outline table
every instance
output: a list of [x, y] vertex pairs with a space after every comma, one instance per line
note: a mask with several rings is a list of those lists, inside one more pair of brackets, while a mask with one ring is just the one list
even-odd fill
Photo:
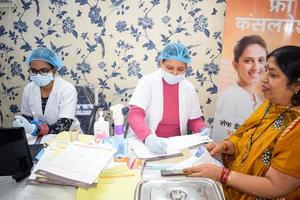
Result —
[[[51, 185], [27, 185], [27, 179], [17, 183], [12, 177], [6, 176], [0, 178], [0, 200], [41, 200], [41, 199], [45, 200], [49, 200], [53, 199], [58, 200], [66, 200], [70, 199], [71, 200], [76, 199], [76, 188], [72, 187], [59, 186]], [[56, 137], [56, 135], [47, 135], [47, 137], [43, 137], [41, 143], [48, 143]], [[34, 143], [35, 138], [30, 137], [30, 143]]]
[[[16, 181], [10, 177], [0, 177], [0, 200], [41, 200], [39, 199], [46, 200], [76, 200], [76, 188], [72, 187], [63, 186], [47, 185], [28, 185], [26, 179], [18, 183], [14, 182]], [[156, 161], [152, 161], [151, 163], [161, 164], [172, 163], [177, 163], [189, 157], [191, 152], [187, 149], [187, 150], [182, 151], [183, 155], [184, 156], [167, 159]], [[156, 177], [160, 177], [159, 170], [153, 171], [146, 170], [142, 172], [142, 178]], [[44, 140], [45, 143], [48, 140]]]
[[0, 200], [42, 200], [40, 199], [47, 200], [55, 200], [72, 200], [76, 199], [76, 188], [71, 187], [67, 187], [48, 185], [30, 185], [26, 184], [27, 180], [27, 179], [24, 180], [18, 183], [14, 182], [16, 181], [10, 177], [0, 177]]

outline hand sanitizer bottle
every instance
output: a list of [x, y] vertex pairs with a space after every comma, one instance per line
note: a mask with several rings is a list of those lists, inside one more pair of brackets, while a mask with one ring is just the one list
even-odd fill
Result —
[[105, 138], [109, 137], [109, 122], [104, 119], [103, 115], [103, 111], [100, 111], [98, 120], [94, 123], [94, 134], [95, 142], [97, 143], [102, 142]]
[[115, 157], [123, 157], [127, 155], [127, 143], [125, 139], [124, 138], [124, 117], [122, 111], [122, 110], [124, 107], [123, 105], [119, 104], [116, 105], [111, 107], [110, 110], [114, 111], [113, 112], [113, 116], [112, 116], [114, 123], [114, 132], [113, 145], [117, 150]]

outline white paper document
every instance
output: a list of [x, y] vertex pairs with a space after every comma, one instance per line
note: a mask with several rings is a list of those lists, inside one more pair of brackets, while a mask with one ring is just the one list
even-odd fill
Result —
[[49, 173], [58, 177], [76, 181], [88, 184], [88, 185], [92, 184], [111, 159], [116, 151], [115, 149], [105, 144], [101, 145], [94, 146], [78, 142], [74, 142], [67, 147], [68, 148], [54, 158], [43, 164], [39, 169], [47, 173], [44, 174]]
[[130, 148], [132, 148], [134, 152], [139, 159], [153, 160], [158, 159], [163, 159], [169, 157], [167, 158], [174, 156], [179, 156], [183, 154], [177, 149], [171, 148], [173, 147], [168, 146], [167, 153], [165, 154], [160, 154], [151, 152], [147, 146], [140, 140], [136, 138], [131, 138], [128, 140]]
[[167, 139], [168, 145], [167, 153], [165, 154], [159, 154], [151, 152], [149, 149], [143, 142], [136, 138], [130, 138], [129, 140], [129, 144], [130, 146], [133, 150], [138, 158], [143, 159], [149, 160], [157, 158], [157, 159], [162, 158], [160, 159], [178, 156], [181, 156], [182, 154], [180, 150], [182, 149], [213, 141], [207, 136], [201, 136], [198, 134], [190, 134], [192, 135], [188, 135], [171, 137]]
[[44, 152], [43, 156], [41, 158], [37, 163], [32, 170], [32, 171], [28, 179], [30, 180], [34, 180], [37, 176], [35, 173], [36, 171], [40, 169], [45, 165], [47, 165], [48, 160], [51, 158], [51, 154], [54, 152], [47, 150], [49, 149], [45, 149]]
[[186, 159], [181, 162], [176, 164], [169, 168], [171, 170], [180, 170], [185, 168], [190, 167], [201, 164], [209, 163], [210, 164], [214, 164], [220, 167], [224, 167], [222, 163], [221, 163], [210, 155], [210, 154], [206, 149], [204, 146], [200, 146], [196, 151], [192, 153], [192, 156]]
[[212, 142], [212, 140], [207, 136], [201, 136], [198, 134], [192, 134], [188, 135], [185, 135], [172, 137], [168, 138], [169, 140], [169, 144], [173, 147], [179, 149], [183, 149], [194, 146], [205, 143]]

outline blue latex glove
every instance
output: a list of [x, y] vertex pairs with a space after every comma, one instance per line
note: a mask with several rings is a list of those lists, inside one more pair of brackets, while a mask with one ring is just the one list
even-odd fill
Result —
[[[38, 125], [43, 123], [38, 119], [38, 118], [35, 113], [36, 112], [32, 112], [33, 121], [32, 119], [31, 124], [33, 124]], [[71, 129], [70, 128], [70, 130], [71, 130]]]
[[32, 119], [31, 124], [33, 124], [37, 125], [42, 124], [42, 122], [38, 120], [33, 120]]
[[157, 137], [155, 133], [151, 133], [153, 134], [148, 135], [145, 140], [145, 144], [150, 150], [151, 151], [155, 153], [163, 154], [167, 153], [167, 148], [168, 144], [166, 140], [166, 139], [158, 137]]
[[31, 124], [28, 120], [21, 116], [15, 116], [15, 118], [13, 122], [13, 127], [24, 127], [25, 131], [28, 134], [32, 134], [30, 135], [36, 136], [38, 132], [37, 129], [37, 125], [33, 124]]
[[200, 136], [206, 136], [210, 137], [211, 133], [211, 129], [206, 127], [203, 127], [199, 132], [198, 134], [200, 134]]
[[115, 157], [126, 157], [128, 153], [127, 150], [128, 148], [127, 139], [123, 138], [124, 137], [112, 136], [114, 137], [109, 137], [104, 139], [103, 142], [105, 143], [112, 144], [113, 147], [117, 149], [117, 151], [114, 156]]

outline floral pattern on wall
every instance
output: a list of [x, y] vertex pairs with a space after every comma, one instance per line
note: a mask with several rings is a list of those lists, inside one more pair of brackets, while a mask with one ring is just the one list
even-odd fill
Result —
[[192, 60], [186, 71], [186, 77], [196, 86], [200, 101], [206, 121], [211, 123], [214, 109], [214, 103], [218, 90], [215, 83], [220, 67], [218, 63], [222, 48], [222, 38], [223, 26], [226, 4], [225, 0], [135, 0], [50, 0], [46, 1], [30, 0], [19, 0], [15, 6], [7, 8], [0, 8], [0, 117], [0, 126], [10, 126], [14, 115], [19, 114], [23, 87], [29, 82], [28, 65], [24, 62], [33, 49], [43, 46], [50, 48], [61, 57], [64, 65], [59, 72], [60, 76], [74, 84], [83, 85], [92, 84], [98, 93], [98, 103], [103, 110], [108, 110], [109, 106], [119, 103], [127, 104], [138, 81], [142, 76], [154, 71], [159, 67], [158, 56], [165, 45], [170, 42], [180, 42], [188, 46]]

